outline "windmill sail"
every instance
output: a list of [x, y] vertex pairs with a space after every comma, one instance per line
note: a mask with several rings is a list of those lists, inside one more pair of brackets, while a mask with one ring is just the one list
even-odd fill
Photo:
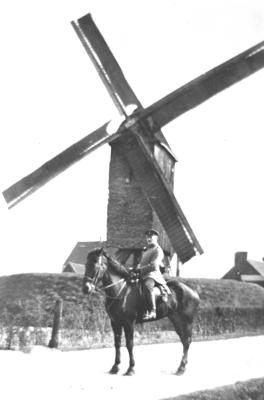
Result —
[[30, 195], [73, 164], [81, 159], [100, 146], [113, 140], [119, 136], [119, 133], [109, 135], [107, 128], [109, 124], [107, 123], [88, 135], [48, 161], [36, 170], [11, 186], [2, 193], [10, 209], [12, 207]]
[[126, 79], [120, 67], [102, 35], [93, 20], [91, 14], [88, 14], [77, 20], [76, 24], [73, 20], [72, 25], [94, 65], [110, 95], [121, 114], [125, 113], [126, 107], [132, 104], [136, 105], [137, 107], [141, 107], [140, 103]]
[[[96, 69], [109, 94], [120, 113], [126, 116], [130, 114], [127, 112], [129, 105], [135, 105], [138, 109], [142, 109], [142, 105], [129, 84], [121, 68], [98, 28], [93, 20], [91, 14], [88, 14], [77, 20], [77, 22], [72, 21], [72, 25], [74, 29]], [[159, 141], [169, 147], [169, 145], [161, 130], [156, 129], [155, 136]]]
[[200, 76], [148, 107], [144, 109], [143, 114], [146, 117], [151, 117], [157, 129], [162, 127], [182, 114], [192, 109], [225, 89], [256, 72], [264, 67], [264, 41], [263, 41], [213, 69]]

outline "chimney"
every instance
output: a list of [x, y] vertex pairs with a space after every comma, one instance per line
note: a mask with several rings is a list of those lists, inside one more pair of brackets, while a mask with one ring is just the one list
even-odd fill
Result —
[[247, 252], [236, 252], [235, 255], [235, 266], [240, 264], [242, 262], [247, 261]]

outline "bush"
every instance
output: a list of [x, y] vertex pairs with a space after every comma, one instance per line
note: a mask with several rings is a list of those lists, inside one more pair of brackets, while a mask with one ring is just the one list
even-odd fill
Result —
[[43, 327], [47, 326], [47, 315], [42, 312], [42, 300], [40, 295], [34, 300], [20, 300], [14, 303], [9, 307], [4, 308], [1, 315], [1, 328], [2, 336], [1, 346], [7, 349], [11, 349], [15, 347], [24, 348], [34, 341], [34, 344], [43, 344], [43, 340], [46, 340], [45, 335], [43, 332]]

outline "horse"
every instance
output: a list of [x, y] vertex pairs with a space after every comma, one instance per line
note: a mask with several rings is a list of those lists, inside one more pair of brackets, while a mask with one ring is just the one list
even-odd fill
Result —
[[[133, 353], [133, 343], [135, 324], [142, 323], [142, 316], [145, 309], [144, 297], [139, 283], [130, 282], [131, 275], [125, 266], [121, 265], [116, 259], [108, 255], [103, 248], [95, 249], [88, 253], [85, 268], [85, 273], [83, 278], [82, 287], [84, 295], [93, 293], [97, 290], [105, 292], [105, 306], [107, 313], [110, 318], [111, 326], [114, 334], [115, 354], [115, 361], [109, 372], [114, 375], [118, 373], [121, 360], [120, 352], [122, 333], [124, 328], [126, 342], [126, 346], [129, 356], [129, 366], [125, 374], [129, 376], [135, 374], [135, 361]], [[181, 282], [176, 278], [171, 278], [167, 280], [167, 284], [171, 292], [165, 302], [157, 287], [157, 315], [156, 320], [166, 317], [171, 321], [183, 345], [183, 353], [181, 361], [176, 373], [178, 375], [182, 375], [185, 371], [188, 358], [188, 353], [192, 338], [193, 321], [198, 309], [200, 300], [197, 292], [188, 286]]]

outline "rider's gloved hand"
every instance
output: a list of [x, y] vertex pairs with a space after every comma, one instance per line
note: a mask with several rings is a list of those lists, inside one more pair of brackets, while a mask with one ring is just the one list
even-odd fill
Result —
[[140, 276], [140, 268], [134, 267], [135, 268], [130, 268], [128, 269], [129, 275], [127, 281], [131, 283], [134, 283], [139, 280]]

